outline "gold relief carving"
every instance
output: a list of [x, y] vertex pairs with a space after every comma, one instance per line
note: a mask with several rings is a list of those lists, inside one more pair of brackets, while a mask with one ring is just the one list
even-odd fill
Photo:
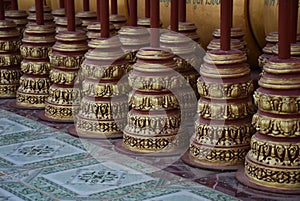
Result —
[[19, 51], [19, 49], [22, 43], [20, 40], [16, 40], [18, 41], [0, 41], [0, 52], [14, 52]]
[[247, 82], [241, 83], [233, 83], [229, 84], [223, 83], [216, 83], [218, 82], [213, 83], [207, 82], [200, 80], [199, 80], [197, 84], [199, 93], [202, 97], [218, 99], [243, 99], [248, 97], [252, 95], [254, 90], [254, 85], [252, 80], [248, 80]]
[[138, 135], [145, 135], [145, 137], [151, 135], [157, 136], [159, 134], [173, 134], [177, 133], [180, 127], [181, 121], [181, 115], [179, 111], [174, 112], [169, 114], [165, 112], [161, 114], [153, 112], [155, 114], [148, 113], [150, 114], [137, 113], [132, 110], [128, 113], [128, 123], [125, 129], [127, 132], [134, 133]]
[[156, 136], [151, 138], [145, 137], [145, 138], [138, 136], [131, 135], [128, 133], [124, 132], [123, 137], [123, 142], [126, 147], [131, 150], [135, 150], [139, 152], [151, 152], [166, 151], [170, 151], [176, 148], [179, 144], [178, 136], [177, 135], [163, 136]]
[[[125, 59], [131, 64], [132, 64], [136, 63], [137, 59], [136, 55], [138, 51], [139, 50], [134, 50], [128, 49], [128, 50], [123, 47], [124, 52], [126, 55]], [[132, 69], [132, 66], [131, 67]], [[129, 73], [129, 70], [128, 71]]]
[[17, 105], [24, 106], [30, 106], [34, 105], [36, 107], [45, 107], [45, 101], [47, 100], [48, 94], [30, 94], [24, 93], [19, 90], [18, 90], [16, 98]]
[[195, 130], [196, 130], [194, 138], [193, 137], [194, 141], [200, 144], [203, 144], [215, 146], [224, 146], [245, 145], [249, 145], [251, 138], [252, 134], [256, 133], [255, 132], [255, 128], [252, 126], [250, 121], [239, 124], [231, 124], [227, 125], [217, 124], [209, 123], [211, 124], [200, 123], [202, 122], [197, 121], [195, 125]]
[[49, 89], [49, 96], [47, 101], [50, 103], [60, 105], [67, 104], [65, 105], [79, 104], [81, 95], [80, 90], [80, 89], [73, 87], [75, 88], [63, 88], [57, 87], [54, 85], [52, 85]]
[[263, 54], [259, 56], [258, 61], [259, 67], [263, 68], [263, 66], [264, 66], [268, 63], [270, 58], [272, 55]]
[[109, 82], [103, 82], [96, 80], [85, 79], [82, 83], [82, 89], [83, 95], [85, 95], [93, 97], [114, 97], [120, 95], [126, 94], [128, 92], [129, 88], [128, 82], [120, 81], [112, 81], [108, 83]]
[[251, 99], [249, 99], [243, 102], [235, 102], [233, 103], [224, 101], [223, 103], [218, 103], [213, 101], [211, 102], [205, 102], [200, 100], [198, 104], [198, 111], [197, 111], [200, 115], [202, 117], [206, 119], [225, 120], [231, 120], [242, 119], [248, 117], [253, 114], [254, 114], [254, 107], [252, 103]]
[[187, 71], [195, 68], [194, 67], [198, 66], [199, 61], [196, 60], [198, 59], [194, 57], [188, 58], [182, 57], [184, 58], [176, 57], [174, 59], [178, 67], [178, 71], [181, 72]]
[[49, 75], [49, 74], [51, 67], [49, 62], [32, 62], [27, 60], [23, 60], [21, 64], [21, 71], [26, 74], [39, 75]]
[[126, 123], [125, 124], [125, 120], [118, 120], [118, 124], [115, 120], [110, 121], [104, 120], [106, 121], [96, 120], [86, 119], [82, 118], [79, 116], [77, 116], [76, 124], [76, 128], [77, 132], [82, 133], [88, 134], [103, 135], [109, 136], [119, 134], [123, 133], [122, 132], [119, 127], [124, 127]]
[[128, 66], [128, 64], [114, 65], [109, 65], [101, 66], [89, 64], [86, 64], [85, 61], [82, 65], [81, 70], [81, 74], [83, 78], [100, 79], [110, 79], [108, 80], [115, 79], [119, 79], [124, 75], [127, 70]]
[[20, 65], [20, 64], [22, 60], [23, 59], [21, 55], [17, 54], [3, 54], [1, 55], [0, 56], [0, 67], [3, 66], [11, 66]]
[[15, 84], [19, 85], [19, 80], [22, 74], [20, 70], [18, 69], [0, 69], [0, 84], [6, 84], [10, 85], [11, 84]]
[[244, 162], [245, 157], [249, 149], [249, 146], [233, 147], [223, 147], [225, 148], [207, 146], [198, 144], [197, 145], [194, 141], [190, 146], [190, 154], [194, 159], [195, 161], [204, 162], [202, 163], [212, 164], [216, 166], [221, 166], [225, 165], [230, 166], [235, 166], [241, 164], [245, 163]]
[[109, 120], [116, 119], [124, 119], [127, 117], [128, 109], [127, 97], [125, 96], [122, 98], [113, 100], [111, 99], [106, 99], [99, 101], [93, 99], [91, 100], [84, 98], [81, 102], [80, 110], [79, 115], [80, 116], [87, 119]]
[[252, 137], [251, 142], [251, 149], [247, 157], [254, 161], [257, 161], [262, 164], [273, 167], [280, 167], [278, 168], [287, 167], [295, 167], [295, 168], [300, 166], [300, 154], [299, 156], [300, 148], [300, 142], [282, 142], [278, 141], [266, 140], [262, 139], [257, 134]]
[[11, 85], [6, 84], [4, 85], [0, 84], [0, 97], [14, 97], [16, 96], [16, 92], [18, 88], [18, 85], [16, 84], [9, 84]]
[[51, 50], [51, 47], [32, 46], [26, 46], [22, 45], [20, 48], [21, 54], [24, 58], [31, 59], [48, 59], [48, 54]]
[[176, 108], [180, 108], [178, 100], [174, 94], [172, 94], [172, 92], [164, 94], [146, 94], [134, 93], [134, 91], [132, 95], [131, 93], [129, 100], [129, 103], [133, 109], [140, 110], [147, 110], [145, 111], [152, 110], [156, 110], [163, 109], [167, 110]]
[[51, 84], [49, 78], [45, 77], [36, 78], [34, 77], [22, 76], [20, 79], [20, 86], [19, 91], [25, 93], [29, 93], [48, 94], [48, 90]]
[[142, 76], [133, 70], [129, 75], [129, 83], [132, 88], [141, 91], [167, 91], [176, 88], [184, 87], [188, 85], [187, 84], [186, 80], [182, 77], [175, 73], [175, 71], [172, 71], [168, 74], [162, 74], [164, 73], [156, 74], [151, 74], [147, 75], [147, 74]]
[[256, 91], [254, 94], [254, 101], [257, 106], [258, 106], [259, 110], [277, 114], [300, 114], [300, 95], [298, 96], [289, 96], [277, 95], [267, 94]]
[[245, 166], [245, 174], [249, 180], [260, 185], [262, 185], [265, 187], [269, 187], [278, 189], [293, 190], [291, 189], [298, 190], [300, 190], [299, 189], [300, 181], [299, 183], [300, 173], [299, 166], [294, 168], [290, 168], [288, 167], [284, 168], [272, 167], [266, 167], [268, 166], [258, 164], [253, 162], [247, 157], [246, 159]]
[[77, 79], [78, 72], [77, 70], [73, 71], [65, 71], [53, 68], [52, 68], [50, 72], [50, 76], [49, 77], [53, 83], [58, 84], [70, 85], [74, 84], [76, 77]]
[[48, 102], [48, 100], [47, 99], [45, 109], [45, 113], [46, 117], [47, 117], [60, 120], [72, 121], [74, 118], [74, 114], [78, 113], [78, 111], [79, 107], [74, 105], [53, 105]]
[[270, 117], [258, 114], [255, 114], [253, 117], [252, 123], [256, 128], [259, 133], [270, 136], [277, 137], [287, 137], [291, 138], [300, 136], [300, 122], [299, 118], [290, 119], [288, 118], [280, 118]]
[[70, 56], [54, 55], [52, 51], [49, 55], [50, 62], [52, 66], [63, 68], [68, 68], [79, 69], [81, 65], [84, 60], [84, 56]]

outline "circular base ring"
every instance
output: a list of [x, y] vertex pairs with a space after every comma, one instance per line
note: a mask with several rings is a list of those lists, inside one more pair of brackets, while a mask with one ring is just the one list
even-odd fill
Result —
[[101, 135], [85, 134], [77, 132], [76, 129], [75, 125], [71, 125], [73, 126], [70, 126], [67, 130], [69, 134], [75, 137], [81, 138], [92, 139], [97, 139], [101, 140], [102, 138], [102, 140], [109, 139], [118, 139], [123, 137], [123, 134], [110, 135], [110, 136]]
[[193, 167], [205, 169], [209, 170], [224, 171], [234, 171], [242, 167], [243, 167], [243, 165], [229, 166], [220, 166], [205, 164], [206, 163], [195, 162], [190, 155], [189, 149], [181, 158], [184, 163]]
[[39, 107], [31, 106], [27, 106], [17, 105], [16, 101], [14, 101], [10, 103], [10, 107], [11, 106], [14, 108], [20, 109], [31, 110], [41, 110], [45, 108], [46, 107]]
[[45, 111], [41, 111], [38, 115], [39, 118], [44, 121], [59, 123], [74, 123], [74, 120], [61, 120], [50, 118], [45, 115]]
[[126, 147], [124, 146], [123, 141], [124, 140], [118, 140], [114, 145], [115, 150], [120, 153], [122, 153], [128, 155], [136, 156], [151, 157], [166, 157], [177, 156], [181, 155], [183, 151], [182, 150], [178, 150], [170, 152], [165, 152], [151, 153], [134, 151], [130, 150]]
[[241, 168], [237, 171], [236, 176], [237, 180], [242, 184], [256, 190], [269, 192], [271, 193], [282, 194], [299, 195], [300, 195], [300, 189], [298, 190], [287, 190], [275, 188], [268, 187], [254, 183], [248, 179], [245, 173], [244, 167], [242, 168]]

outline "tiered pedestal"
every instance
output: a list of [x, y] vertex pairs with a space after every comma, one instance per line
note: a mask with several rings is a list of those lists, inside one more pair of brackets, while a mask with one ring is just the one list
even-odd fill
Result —
[[56, 8], [58, 9], [54, 9], [52, 12], [52, 14], [54, 18], [54, 22], [56, 22], [58, 19], [63, 18], [64, 18], [66, 13], [65, 12], [65, 8]]
[[45, 111], [40, 113], [39, 117], [44, 120], [56, 122], [73, 122], [75, 114], [78, 112], [81, 94], [78, 85], [80, 85], [80, 80], [78, 77], [78, 72], [81, 65], [84, 59], [84, 55], [88, 49], [85, 32], [81, 31], [72, 32], [66, 31], [61, 31], [56, 36], [57, 41], [53, 47], [53, 51], [50, 53], [50, 57], [51, 69], [50, 76], [52, 83], [53, 83], [49, 89], [49, 96], [46, 101]]
[[181, 150], [184, 146], [184, 135], [180, 134], [181, 130], [181, 116], [179, 107], [179, 103], [176, 97], [172, 92], [173, 89], [179, 88], [187, 82], [176, 73], [177, 66], [174, 60], [174, 54], [170, 53], [163, 49], [153, 48], [142, 48], [137, 54], [137, 61], [129, 75], [129, 82], [133, 90], [130, 95], [129, 102], [132, 108], [127, 117], [128, 121], [127, 125], [124, 130], [123, 139], [117, 143], [115, 149], [123, 153], [138, 155], [154, 155], [159, 156], [180, 154]]
[[94, 39], [89, 44], [90, 48], [97, 48], [89, 51], [86, 55], [86, 59], [82, 65], [82, 76], [84, 80], [82, 84], [83, 98], [81, 102], [80, 109], [76, 119], [75, 128], [71, 127], [69, 130], [70, 134], [86, 138], [96, 138], [100, 139], [113, 138], [118, 138], [122, 137], [122, 131], [126, 123], [126, 117], [128, 110], [128, 100], [127, 93], [129, 89], [127, 80], [121, 79], [125, 74], [128, 66], [123, 52], [121, 49], [121, 44], [117, 36], [109, 39]]
[[[68, 21], [66, 17], [62, 17], [60, 18], [59, 18], [55, 21], [56, 25], [56, 33], [58, 33], [62, 31], [67, 31], [67, 29]], [[83, 31], [82, 22], [80, 19], [76, 18], [75, 21], [76, 30], [79, 31]]]
[[[139, 18], [137, 22], [137, 25], [142, 27], [149, 28], [151, 27], [151, 19], [149, 18]], [[162, 27], [162, 25], [163, 25], [161, 21], [160, 22], [160, 27]]]
[[126, 55], [126, 60], [127, 60], [129, 64], [128, 71], [132, 70], [132, 65], [137, 62], [135, 61], [137, 60], [136, 55], [139, 49], [143, 48], [144, 47], [148, 47], [150, 43], [149, 39], [150, 35], [147, 29], [143, 27], [124, 26], [121, 29], [118, 33], [119, 33], [119, 37], [122, 44], [122, 48], [124, 52]]
[[163, 34], [162, 34], [160, 39], [161, 47], [169, 49], [176, 55], [174, 59], [177, 65], [177, 72], [187, 81], [186, 85], [181, 88], [176, 89], [177, 93], [175, 94], [177, 98], [180, 102], [180, 106], [182, 118], [182, 122], [191, 123], [190, 119], [193, 119], [196, 114], [196, 108], [197, 100], [199, 96], [197, 89], [197, 80], [200, 76], [196, 69], [200, 69], [200, 61], [197, 57], [195, 52], [197, 43], [190, 38], [182, 34], [174, 32], [168, 32]]
[[0, 20], [0, 98], [15, 98], [17, 89], [19, 85], [19, 80], [21, 76], [20, 64], [22, 59], [19, 48], [21, 44], [20, 38], [21, 38], [19, 31], [17, 29], [17, 25], [13, 21], [7, 20]]
[[22, 35], [28, 22], [27, 18], [28, 16], [27, 12], [23, 10], [9, 10], [5, 12], [5, 16], [7, 20], [13, 20], [17, 25], [17, 27], [21, 34]]
[[198, 81], [198, 90], [201, 97], [198, 104], [198, 112], [199, 116], [195, 124], [195, 133], [191, 140], [190, 150], [182, 158], [186, 163], [196, 167], [220, 170], [234, 170], [241, 166], [244, 162], [245, 157], [250, 147], [250, 139], [255, 130], [251, 124], [251, 120], [254, 110], [251, 97], [254, 89], [253, 83], [250, 77], [250, 72], [249, 65], [245, 63], [247, 59], [245, 53], [238, 50], [223, 51], [219, 50], [215, 50], [207, 53], [204, 59], [205, 63], [201, 66], [200, 73], [201, 76]]
[[[44, 21], [45, 25], [53, 25], [51, 26], [55, 27], [55, 23], [53, 15], [51, 13], [51, 8], [47, 6], [44, 6]], [[35, 24], [36, 24], [36, 19], [35, 6], [34, 6], [29, 9], [29, 15], [27, 19], [28, 19], [28, 25]]]
[[109, 20], [114, 26], [117, 32], [118, 31], [122, 28], [120, 27], [122, 27], [126, 25], [127, 21], [126, 17], [123, 15], [117, 14], [115, 15], [110, 15]]
[[[220, 39], [213, 39], [209, 44], [207, 47], [208, 52], [209, 51], [214, 50], [219, 50], [221, 46]], [[241, 42], [240, 40], [236, 39], [231, 39], [231, 49], [236, 49], [242, 51], [244, 50], [244, 46]]]
[[82, 21], [82, 24], [83, 30], [87, 32], [88, 31], [87, 29], [88, 25], [90, 25], [92, 23], [97, 21], [97, 13], [93, 11], [82, 11], [84, 12], [80, 12], [76, 14], [76, 17]]
[[178, 32], [190, 38], [196, 42], [198, 43], [201, 41], [199, 41], [200, 39], [198, 34], [197, 33], [197, 28], [194, 23], [190, 22], [179, 22]]
[[20, 49], [22, 55], [24, 59], [21, 64], [21, 69], [24, 74], [23, 75], [20, 80], [20, 86], [17, 92], [16, 106], [28, 109], [39, 109], [45, 107], [45, 101], [48, 95], [48, 90], [50, 86], [50, 81], [49, 76], [50, 66], [48, 54], [51, 50], [51, 48], [55, 41], [55, 29], [53, 26], [45, 25], [38, 25], [30, 25], [25, 29], [24, 36], [22, 40], [23, 43]]
[[[100, 22], [94, 22], [90, 23], [87, 27], [87, 33], [88, 41], [90, 41], [94, 39], [100, 38], [101, 36], [101, 26]], [[110, 37], [112, 37], [116, 35], [117, 33], [113, 24], [111, 23], [110, 22], [109, 29], [110, 33]]]
[[258, 60], [259, 66], [259, 67], [263, 68], [264, 65], [268, 62], [271, 57], [273, 57], [273, 50], [276, 45], [278, 42], [278, 32], [271, 32], [266, 38], [266, 42], [267, 42], [264, 48], [263, 49], [263, 54], [259, 56]]
[[253, 124], [256, 128], [257, 132], [251, 139], [251, 149], [246, 156], [245, 167], [238, 172], [237, 177], [240, 182], [256, 189], [277, 193], [294, 194], [300, 194], [300, 154], [300, 109], [300, 79], [300, 60], [296, 58], [281, 60], [276, 57], [270, 59], [268, 63], [263, 67], [264, 72], [259, 82], [260, 88], [256, 90], [254, 97], [256, 105], [258, 106], [258, 111], [253, 118]]

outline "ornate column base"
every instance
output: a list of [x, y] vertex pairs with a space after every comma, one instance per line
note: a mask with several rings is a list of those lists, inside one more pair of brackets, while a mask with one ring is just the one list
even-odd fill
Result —
[[110, 15], [109, 20], [114, 26], [117, 32], [118, 31], [122, 28], [122, 27], [126, 25], [127, 21], [126, 17], [123, 15], [117, 14], [119, 15]]
[[76, 14], [76, 17], [82, 21], [82, 26], [84, 31], [88, 31], [87, 29], [88, 25], [97, 21], [97, 13], [93, 11], [82, 11], [84, 12], [80, 12]]
[[[101, 38], [101, 26], [100, 22], [94, 22], [90, 23], [87, 27], [87, 36], [89, 41], [93, 40], [94, 39]], [[112, 37], [116, 35], [117, 33], [115, 28], [113, 24], [111, 22], [109, 27], [110, 33], [110, 37]]]
[[27, 18], [28, 16], [27, 12], [23, 10], [9, 10], [5, 12], [5, 16], [7, 20], [13, 20], [17, 25], [17, 27], [21, 34], [22, 35], [28, 22]]

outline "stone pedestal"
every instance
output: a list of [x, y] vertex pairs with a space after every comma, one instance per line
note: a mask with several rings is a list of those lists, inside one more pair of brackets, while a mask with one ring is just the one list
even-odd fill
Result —
[[17, 30], [17, 26], [13, 21], [7, 20], [0, 20], [0, 98], [12, 98], [16, 97], [16, 92], [19, 85], [19, 80], [21, 75], [20, 64], [22, 59], [19, 48], [21, 44], [21, 37], [19, 31]]
[[254, 188], [279, 193], [300, 194], [300, 171], [299, 167], [300, 151], [300, 129], [299, 125], [300, 117], [300, 92], [300, 82], [299, 78], [300, 74], [300, 62], [299, 58], [294, 58], [286, 60], [281, 60], [276, 57], [272, 57], [269, 61], [263, 68], [264, 72], [259, 82], [260, 88], [257, 89], [254, 95], [255, 102], [258, 107], [258, 112], [254, 115], [252, 124], [256, 127], [257, 133], [251, 138], [251, 148], [246, 157], [245, 168], [240, 171], [238, 175], [238, 180], [247, 185]]
[[122, 27], [126, 25], [127, 21], [126, 17], [125, 16], [120, 14], [115, 14], [117, 15], [110, 15], [109, 20], [114, 26], [117, 32], [118, 31], [122, 28], [120, 27]]
[[46, 101], [45, 112], [40, 114], [40, 117], [45, 120], [57, 122], [74, 122], [74, 116], [78, 110], [79, 106], [81, 93], [79, 88], [80, 84], [80, 79], [78, 79], [78, 72], [82, 63], [84, 59], [84, 55], [88, 49], [85, 32], [81, 31], [72, 32], [68, 31], [60, 31], [56, 36], [57, 41], [52, 48], [52, 52], [49, 54], [51, 66], [50, 78], [53, 83], [49, 89], [49, 96]]
[[22, 37], [22, 35], [28, 22], [27, 18], [28, 16], [27, 12], [23, 10], [9, 10], [5, 12], [5, 16], [7, 20], [13, 20], [17, 25], [18, 30], [20, 31]]
[[82, 11], [84, 12], [80, 12], [76, 14], [76, 18], [80, 19], [82, 22], [82, 26], [84, 31], [88, 31], [87, 29], [88, 25], [92, 23], [97, 21], [97, 13], [93, 11]]
[[55, 41], [55, 27], [48, 25], [38, 25], [30, 25], [25, 29], [24, 36], [22, 40], [23, 43], [20, 49], [21, 50], [21, 54], [24, 58], [21, 64], [21, 69], [24, 74], [23, 75], [20, 80], [20, 86], [18, 89], [17, 93], [16, 106], [23, 107], [28, 109], [35, 108], [33, 109], [41, 108], [45, 108], [45, 101], [48, 96], [48, 90], [51, 83], [49, 77], [50, 66], [48, 54], [51, 50], [51, 48]]
[[204, 168], [220, 170], [232, 170], [236, 169], [243, 164], [246, 155], [250, 147], [250, 139], [255, 130], [251, 123], [251, 118], [254, 112], [254, 107], [252, 103], [252, 95], [254, 88], [253, 83], [250, 77], [250, 72], [249, 65], [245, 63], [247, 59], [245, 53], [238, 50], [223, 51], [219, 50], [214, 50], [207, 53], [204, 59], [205, 63], [201, 66], [200, 73], [201, 76], [198, 81], [198, 90], [201, 97], [198, 104], [198, 111], [199, 116], [195, 124], [195, 133], [191, 140], [190, 151], [182, 158], [185, 162], [194, 166]]
[[196, 45], [195, 41], [185, 35], [179, 33], [173, 32], [169, 32], [162, 34], [160, 39], [161, 47], [171, 50], [175, 55], [174, 60], [177, 65], [177, 71], [187, 82], [185, 86], [178, 90], [179, 94], [175, 94], [181, 103], [181, 108], [182, 120], [186, 123], [193, 119], [196, 114], [196, 108], [197, 100], [199, 96], [197, 89], [197, 80], [200, 75], [199, 74], [196, 69], [200, 69], [200, 59], [196, 55]]
[[122, 137], [122, 131], [126, 123], [126, 117], [128, 110], [128, 99], [127, 92], [129, 91], [129, 87], [127, 79], [122, 79], [127, 70], [128, 66], [124, 53], [121, 48], [121, 44], [118, 37], [117, 36], [107, 39], [95, 39], [89, 42], [91, 50], [86, 54], [86, 58], [82, 65], [82, 71], [81, 73], [84, 80], [82, 84], [83, 99], [82, 99], [79, 112], [77, 116], [75, 124], [76, 132], [70, 131], [71, 134], [86, 138], [117, 138]]
[[183, 86], [186, 82], [176, 71], [177, 66], [174, 60], [174, 54], [168, 52], [164, 49], [152, 48], [141, 48], [137, 54], [137, 62], [133, 65], [133, 69], [129, 75], [129, 83], [133, 90], [130, 95], [129, 102], [132, 108], [127, 117], [128, 121], [127, 125], [124, 130], [123, 140], [117, 143], [116, 150], [129, 154], [134, 154], [141, 155], [145, 154], [154, 155], [170, 155], [180, 153], [182, 146], [184, 147], [184, 135], [180, 134], [181, 128], [181, 116], [179, 108], [179, 103], [172, 91]]

